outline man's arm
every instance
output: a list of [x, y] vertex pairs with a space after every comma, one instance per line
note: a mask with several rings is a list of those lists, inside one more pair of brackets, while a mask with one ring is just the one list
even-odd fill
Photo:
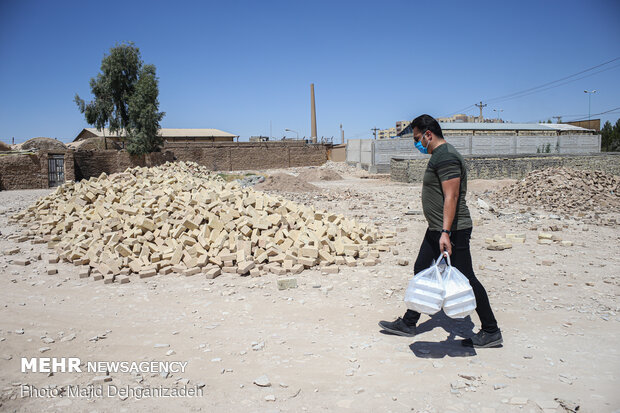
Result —
[[[443, 218], [443, 229], [450, 230], [456, 213], [456, 209], [460, 190], [460, 185], [461, 179], [458, 177], [441, 182], [444, 197]], [[442, 253], [446, 250], [450, 256], [452, 252], [452, 249], [450, 239], [448, 233], [442, 233], [440, 239], [440, 250]]]

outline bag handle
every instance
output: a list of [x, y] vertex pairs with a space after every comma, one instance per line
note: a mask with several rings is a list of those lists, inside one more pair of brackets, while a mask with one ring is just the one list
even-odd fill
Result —
[[[434, 265], [435, 265], [435, 267], [438, 267], [439, 264], [446, 256], [447, 258], [447, 263], [450, 267], [450, 264], [449, 255], [445, 252], [439, 256]], [[437, 273], [440, 281], [443, 285], [443, 279], [442, 272], [437, 268]], [[445, 257], [444, 256], [445, 253]]]
[[447, 252], [448, 251], [444, 251], [442, 254], [442, 258], [443, 256], [446, 260], [448, 266], [451, 267], [451, 263], [450, 256]]
[[435, 266], [438, 266], [442, 260], [445, 260], [448, 266], [451, 266], [451, 263], [450, 258], [447, 252], [445, 250], [435, 261]]

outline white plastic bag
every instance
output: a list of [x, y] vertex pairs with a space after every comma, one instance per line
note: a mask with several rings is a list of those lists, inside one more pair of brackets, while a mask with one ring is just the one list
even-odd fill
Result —
[[404, 301], [409, 309], [422, 313], [431, 315], [437, 313], [442, 307], [445, 292], [441, 272], [440, 263], [442, 258], [441, 255], [432, 266], [416, 274], [411, 280], [405, 293]]
[[456, 268], [452, 267], [449, 256], [446, 254], [448, 265], [442, 273], [445, 291], [443, 306], [444, 313], [451, 318], [463, 318], [471, 314], [476, 308], [476, 302], [473, 290], [467, 278]]

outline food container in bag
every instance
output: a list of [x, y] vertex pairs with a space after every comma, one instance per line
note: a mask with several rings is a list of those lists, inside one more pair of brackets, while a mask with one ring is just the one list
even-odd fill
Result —
[[448, 264], [443, 273], [443, 282], [445, 290], [445, 294], [443, 304], [444, 313], [449, 317], [454, 318], [463, 318], [471, 314], [476, 308], [476, 301], [474, 293], [468, 279], [456, 268], [451, 266], [449, 255], [447, 259]]
[[405, 293], [405, 297], [404, 301], [409, 309], [422, 313], [431, 315], [437, 313], [442, 307], [444, 299], [444, 290], [441, 272], [439, 265], [442, 257], [440, 256], [436, 262], [430, 267], [415, 275], [411, 280]]

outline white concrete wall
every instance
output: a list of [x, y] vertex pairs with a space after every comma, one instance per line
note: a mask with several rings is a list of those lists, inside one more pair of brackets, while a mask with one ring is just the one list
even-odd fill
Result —
[[[600, 135], [570, 135], [550, 136], [540, 135], [524, 136], [510, 135], [456, 135], [445, 137], [463, 155], [503, 155], [544, 153], [546, 146], [549, 145], [550, 153], [572, 154], [600, 153], [601, 141]], [[392, 157], [405, 157], [410, 159], [423, 158], [429, 156], [421, 154], [415, 147], [412, 138], [398, 138], [396, 139], [375, 140], [365, 139], [349, 139], [347, 145], [347, 163], [361, 163], [363, 168], [381, 172], [389, 172], [390, 161]]]

